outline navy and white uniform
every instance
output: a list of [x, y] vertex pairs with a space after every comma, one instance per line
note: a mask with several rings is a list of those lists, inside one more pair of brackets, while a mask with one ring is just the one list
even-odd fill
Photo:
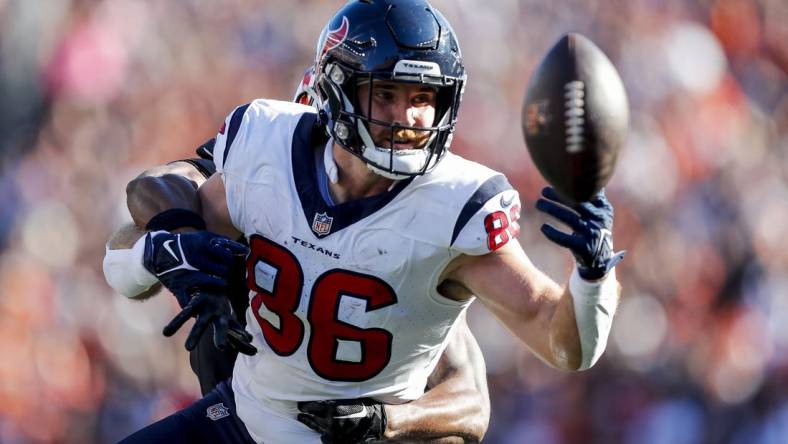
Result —
[[482, 255], [498, 248], [518, 233], [519, 197], [502, 174], [449, 152], [431, 173], [396, 182], [387, 193], [333, 206], [321, 191], [321, 157], [324, 143], [313, 140], [316, 116], [313, 108], [298, 104], [260, 99], [231, 112], [215, 141], [214, 162], [225, 183], [228, 209], [234, 226], [247, 238], [251, 251], [247, 266], [250, 306], [246, 313], [247, 327], [259, 352], [254, 356], [238, 355], [232, 385], [239, 416], [256, 442], [274, 443], [319, 442], [319, 436], [296, 420], [297, 401], [369, 397], [388, 403], [403, 403], [420, 397], [457, 320], [473, 300], [457, 302], [438, 294], [439, 278], [446, 265], [461, 254]]

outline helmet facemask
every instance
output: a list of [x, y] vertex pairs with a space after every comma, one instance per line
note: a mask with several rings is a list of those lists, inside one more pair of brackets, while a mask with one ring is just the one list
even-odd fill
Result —
[[[423, 174], [435, 167], [450, 145], [456, 123], [458, 107], [465, 79], [441, 75], [437, 65], [429, 62], [401, 60], [391, 72], [380, 73], [357, 71], [334, 61], [327, 60], [323, 65], [317, 81], [321, 99], [317, 106], [325, 111], [328, 118], [327, 127], [334, 140], [347, 150], [362, 159], [372, 171], [390, 179], [402, 179]], [[372, 99], [376, 85], [382, 81], [422, 85], [436, 89], [435, 117], [430, 127], [412, 127], [377, 119], [372, 116]], [[394, 145], [397, 138], [407, 134], [416, 139], [423, 138], [424, 142], [417, 147], [406, 149], [397, 149]], [[371, 125], [388, 128], [389, 134], [381, 147], [373, 141]], [[359, 89], [366, 86], [370, 88], [366, 105], [367, 115], [359, 102]]]

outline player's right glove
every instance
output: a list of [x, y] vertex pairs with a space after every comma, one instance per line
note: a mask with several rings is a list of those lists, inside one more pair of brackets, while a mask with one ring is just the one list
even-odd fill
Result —
[[206, 231], [176, 234], [165, 231], [157, 231], [146, 234], [143, 265], [169, 290], [173, 293], [182, 308], [188, 304], [194, 291], [204, 291], [224, 295], [230, 287], [230, 279], [238, 275], [237, 270], [244, 267], [244, 260], [249, 251], [248, 247], [222, 236]]
[[606, 198], [603, 190], [587, 202], [583, 202], [573, 205], [562, 199], [552, 187], [547, 187], [542, 190], [542, 198], [536, 202], [536, 208], [541, 211], [556, 218], [571, 228], [573, 232], [570, 234], [562, 232], [548, 224], [542, 225], [541, 230], [548, 239], [559, 245], [569, 249], [573, 254], [576, 260], [578, 272], [583, 279], [590, 280], [596, 280], [602, 278], [624, 258], [625, 250], [617, 253], [613, 250], [612, 236], [614, 209], [612, 205]]
[[248, 247], [224, 237], [207, 231], [175, 234], [163, 230], [146, 234], [143, 265], [158, 278], [161, 283], [174, 294], [183, 310], [163, 329], [164, 336], [171, 336], [191, 317], [196, 317], [196, 321], [186, 341], [186, 349], [193, 350], [209, 325], [213, 326], [213, 339], [217, 349], [223, 349], [229, 344], [242, 353], [253, 356], [257, 350], [251, 344], [252, 338], [236, 319], [229, 300], [225, 295], [232, 291], [233, 283], [242, 277]]
[[344, 443], [350, 444], [376, 442], [382, 438], [386, 428], [387, 421], [384, 406], [370, 398], [299, 402], [298, 407], [301, 412], [297, 415], [298, 420], [310, 428], [321, 434], [321, 440], [323, 444]]

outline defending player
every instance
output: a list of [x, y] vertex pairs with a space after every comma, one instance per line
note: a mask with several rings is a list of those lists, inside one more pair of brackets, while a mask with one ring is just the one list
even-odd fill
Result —
[[[251, 244], [246, 269], [251, 301], [246, 325], [258, 354], [237, 358], [231, 385], [222, 384], [205, 399], [129, 437], [125, 442], [176, 442], [187, 433], [213, 434], [224, 442], [245, 442], [239, 437], [248, 432], [256, 443], [316, 443], [320, 436], [297, 421], [297, 416], [318, 430], [324, 418], [303, 404], [308, 401], [366, 397], [389, 403], [403, 403], [421, 396], [428, 376], [454, 327], [475, 296], [537, 355], [553, 366], [574, 371], [591, 367], [603, 352], [619, 294], [613, 268], [623, 255], [613, 253], [611, 237], [613, 210], [603, 195], [569, 209], [549, 188], [536, 206], [570, 226], [571, 235], [543, 226], [545, 236], [573, 252], [577, 265], [565, 290], [534, 267], [518, 243], [519, 198], [503, 175], [447, 152], [466, 80], [460, 50], [451, 27], [436, 10], [420, 0], [351, 0], [331, 19], [321, 38], [316, 65], [317, 108], [261, 99], [240, 107], [229, 115], [217, 138], [215, 157], [218, 172], [198, 190], [207, 229], [233, 239], [242, 234]], [[224, 238], [203, 232], [179, 235], [163, 231], [148, 234], [133, 247], [138, 256], [126, 264], [142, 285], [159, 280], [176, 294], [187, 295], [196, 282], [209, 287], [222, 259], [231, 257], [236, 247]], [[214, 308], [228, 303], [221, 296], [194, 296], [170, 327], [175, 330], [191, 315], [198, 315], [196, 326], [213, 323], [216, 332], [229, 330]], [[371, 409], [365, 405], [345, 411], [343, 420], [368, 419]], [[221, 409], [219, 414], [237, 421], [214, 423], [216, 400], [236, 403], [236, 409]], [[354, 442], [381, 437], [368, 435], [354, 437]]]

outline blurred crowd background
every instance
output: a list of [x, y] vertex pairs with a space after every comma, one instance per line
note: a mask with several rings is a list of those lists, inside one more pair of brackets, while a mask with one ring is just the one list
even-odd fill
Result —
[[[625, 293], [604, 358], [590, 371], [572, 375], [549, 369], [524, 349], [477, 303], [469, 319], [486, 357], [493, 413], [486, 443], [696, 443], [775, 444], [788, 442], [788, 2], [780, 0], [434, 0], [460, 36], [469, 77], [453, 151], [506, 173], [524, 200], [521, 242], [535, 263], [559, 281], [569, 273], [571, 254], [543, 240], [538, 228], [546, 219], [531, 209], [544, 183], [528, 157], [520, 129], [520, 107], [527, 80], [543, 54], [563, 32], [578, 31], [593, 39], [617, 65], [629, 94], [632, 116], [630, 137], [607, 193], [617, 209], [615, 240], [629, 254], [617, 271]], [[124, 184], [147, 167], [192, 155], [194, 148], [212, 136], [229, 110], [256, 97], [290, 99], [305, 67], [311, 63], [318, 33], [341, 1], [185, 0], [0, 0], [0, 443], [110, 443], [194, 400], [200, 393], [183, 348], [183, 335], [167, 340], [159, 332], [176, 310], [173, 298], [163, 296], [134, 304], [111, 291], [100, 272], [105, 242], [115, 228], [130, 220], [124, 202]]]

